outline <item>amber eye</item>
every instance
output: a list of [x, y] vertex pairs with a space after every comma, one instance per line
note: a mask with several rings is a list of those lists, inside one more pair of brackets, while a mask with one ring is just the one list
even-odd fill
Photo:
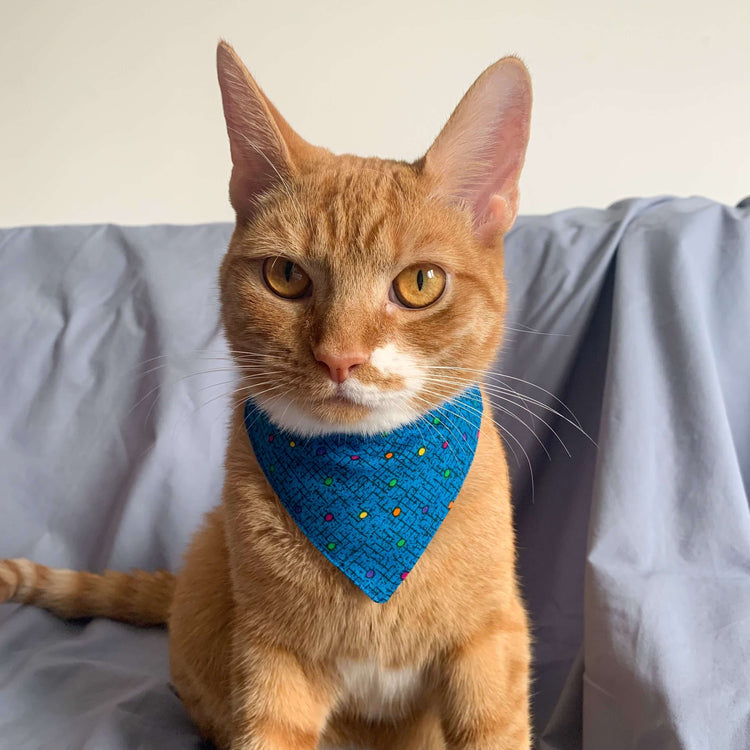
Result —
[[396, 298], [403, 306], [414, 309], [426, 307], [438, 299], [444, 291], [446, 280], [446, 274], [440, 267], [427, 263], [418, 263], [410, 266], [403, 270], [393, 281], [392, 288]]
[[272, 291], [283, 298], [292, 299], [297, 299], [304, 296], [311, 286], [311, 281], [309, 277], [301, 267], [292, 261], [282, 257], [266, 258], [263, 264], [263, 278]]

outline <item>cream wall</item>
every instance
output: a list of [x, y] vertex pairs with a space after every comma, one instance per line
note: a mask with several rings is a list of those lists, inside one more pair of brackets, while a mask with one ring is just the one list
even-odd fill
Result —
[[484, 67], [503, 54], [518, 52], [529, 65], [536, 89], [532, 136], [522, 190], [522, 212], [535, 214], [578, 205], [602, 206], [621, 197], [662, 193], [701, 194], [733, 204], [750, 192], [750, 2], [746, 0], [624, 2], [537, 0], [518, 1], [382, 0], [378, 2], [291, 0], [260, 2], [173, 0], [0, 0], [0, 225], [108, 221], [124, 223], [187, 222], [231, 219], [226, 197], [229, 160], [214, 67], [214, 47], [219, 36], [233, 43], [265, 90], [297, 130], [310, 141], [340, 151], [413, 159], [424, 151], [468, 85]]

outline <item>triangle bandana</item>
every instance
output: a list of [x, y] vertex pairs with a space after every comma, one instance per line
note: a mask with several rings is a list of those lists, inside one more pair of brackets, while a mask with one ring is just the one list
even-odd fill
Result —
[[279, 429], [249, 399], [245, 406], [245, 424], [254, 453], [269, 483], [296, 524], [321, 553], [374, 601], [382, 603], [388, 600], [418, 560], [449, 511], [473, 462], [482, 414], [481, 394], [475, 385], [442, 406], [393, 431], [372, 436], [337, 434], [301, 438]]

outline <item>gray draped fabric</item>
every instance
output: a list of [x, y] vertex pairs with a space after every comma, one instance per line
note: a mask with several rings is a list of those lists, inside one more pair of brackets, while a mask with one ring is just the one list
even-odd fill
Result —
[[[628, 200], [604, 210], [576, 209], [548, 216], [522, 217], [505, 242], [510, 301], [506, 342], [492, 381], [513, 475], [521, 577], [535, 635], [534, 712], [539, 750], [663, 750], [746, 750], [750, 745], [750, 516], [747, 497], [750, 468], [750, 202], [733, 209], [701, 198]], [[178, 568], [182, 551], [204, 512], [219, 500], [231, 377], [218, 321], [216, 271], [232, 229], [227, 225], [129, 227], [97, 226], [0, 229], [0, 557], [28, 557], [49, 565], [89, 569]], [[103, 621], [65, 623], [32, 608], [0, 606], [0, 748], [175, 749], [201, 746], [186, 714], [169, 687], [166, 633]]]

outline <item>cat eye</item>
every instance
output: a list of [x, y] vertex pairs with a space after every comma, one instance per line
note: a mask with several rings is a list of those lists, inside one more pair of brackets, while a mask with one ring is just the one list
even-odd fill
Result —
[[279, 296], [288, 299], [297, 299], [305, 296], [311, 286], [311, 279], [299, 265], [288, 259], [282, 257], [266, 258], [263, 263], [263, 278], [270, 289]]
[[446, 283], [446, 275], [444, 270], [438, 266], [427, 263], [420, 263], [409, 266], [399, 273], [392, 283], [392, 290], [397, 301], [405, 307], [413, 309], [424, 308], [436, 301], [443, 293]]

